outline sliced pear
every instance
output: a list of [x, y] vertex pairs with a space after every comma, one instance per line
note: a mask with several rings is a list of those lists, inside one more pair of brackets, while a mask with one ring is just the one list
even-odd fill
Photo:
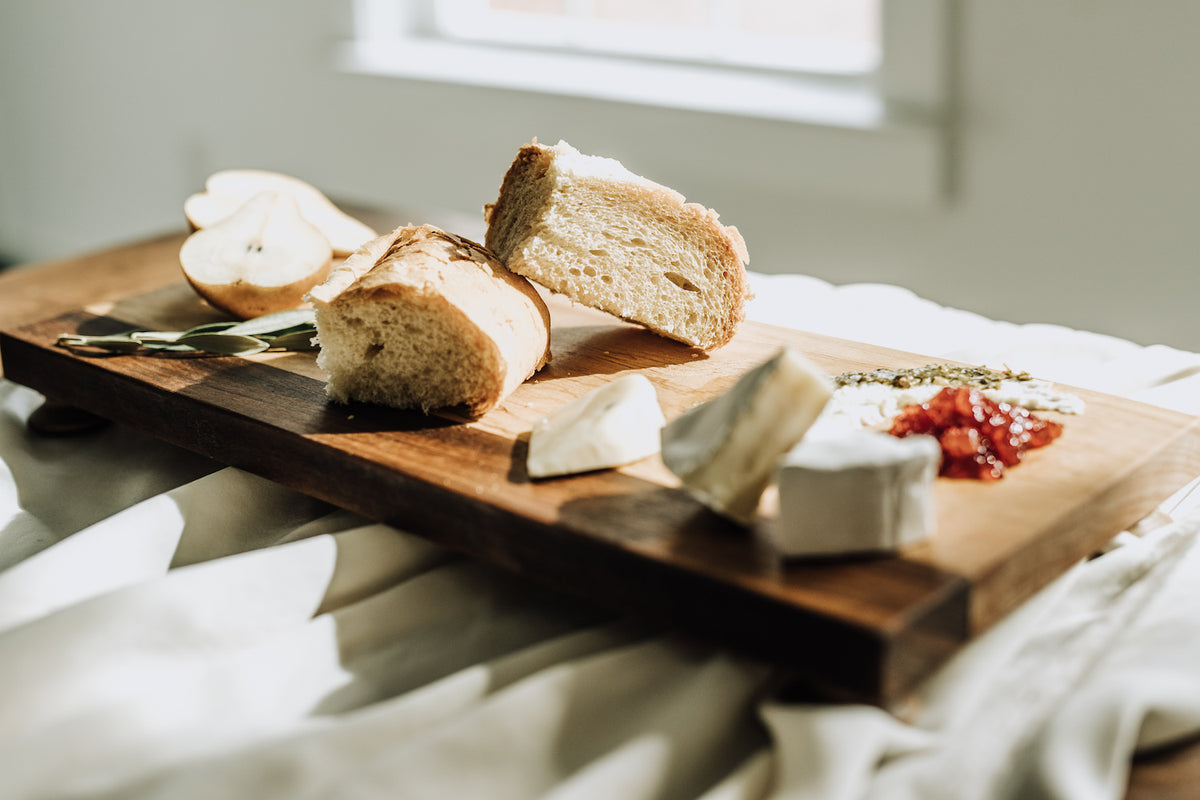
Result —
[[325, 279], [332, 267], [332, 249], [325, 235], [301, 215], [296, 202], [290, 194], [266, 191], [254, 195], [225, 219], [195, 232], [184, 243], [180, 252], [181, 267], [188, 280], [198, 293], [215, 307], [238, 318], [247, 319], [304, 305], [304, 294]]
[[184, 205], [184, 212], [191, 225], [198, 229], [208, 228], [228, 217], [254, 195], [266, 190], [291, 195], [298, 205], [301, 214], [327, 237], [335, 255], [344, 256], [351, 254], [361, 245], [377, 237], [377, 233], [368, 226], [342, 211], [319, 190], [302, 180], [283, 174], [269, 171], [245, 169], [233, 169], [216, 172], [207, 179], [205, 191], [188, 197]]

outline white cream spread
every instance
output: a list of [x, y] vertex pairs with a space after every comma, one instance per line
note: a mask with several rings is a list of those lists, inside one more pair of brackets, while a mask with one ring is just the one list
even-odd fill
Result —
[[[870, 428], [889, 423], [906, 406], [926, 402], [946, 386], [939, 384], [923, 384], [905, 387], [865, 382], [838, 387], [815, 426], [823, 431]], [[1023, 407], [1031, 411], [1054, 411], [1067, 414], [1079, 414], [1084, 412], [1086, 403], [1078, 396], [1056, 390], [1051, 382], [1035, 379], [1005, 379], [992, 388], [981, 388], [982, 393], [993, 401]]]

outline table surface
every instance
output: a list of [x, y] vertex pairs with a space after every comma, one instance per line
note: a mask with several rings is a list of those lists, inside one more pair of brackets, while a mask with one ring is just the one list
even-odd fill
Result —
[[[51, 317], [92, 303], [113, 300], [171, 285], [180, 281], [180, 273], [171, 267], [186, 233], [177, 232], [77, 257], [13, 268], [0, 273], [0, 327], [9, 328]], [[1139, 800], [1192, 797], [1200, 780], [1200, 743], [1198, 739], [1154, 753], [1140, 756], [1134, 761], [1126, 798]], [[360, 216], [380, 230], [386, 229], [400, 217], [395, 214], [384, 215], [361, 212]]]

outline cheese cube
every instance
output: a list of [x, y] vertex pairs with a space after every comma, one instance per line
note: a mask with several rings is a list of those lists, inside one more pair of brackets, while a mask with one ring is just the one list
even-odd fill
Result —
[[812, 437], [800, 443], [783, 457], [778, 470], [779, 516], [770, 532], [780, 553], [788, 555], [843, 554], [892, 550], [930, 535], [935, 523], [932, 491], [942, 453], [935, 437], [917, 435], [901, 438], [873, 431], [855, 431], [833, 436]]
[[753, 523], [764, 490], [769, 484], [779, 458], [801, 439], [832, 396], [831, 380], [794, 349], [786, 346], [768, 361], [749, 371], [728, 391], [673, 420], [662, 430], [662, 457], [666, 466], [679, 477], [686, 490], [713, 510], [742, 524]]
[[608, 383], [570, 402], [536, 423], [531, 432], [526, 467], [531, 478], [540, 478], [570, 474], [623, 465], [657, 453], [660, 446], [660, 431], [665, 422], [654, 387], [644, 375], [631, 373]]

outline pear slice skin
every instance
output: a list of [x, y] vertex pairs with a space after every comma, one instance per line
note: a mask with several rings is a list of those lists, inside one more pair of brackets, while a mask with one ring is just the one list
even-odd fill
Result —
[[295, 199], [302, 215], [324, 233], [329, 240], [335, 255], [344, 256], [351, 254], [361, 245], [376, 238], [378, 234], [367, 225], [342, 211], [319, 190], [303, 180], [277, 172], [249, 169], [230, 169], [215, 172], [206, 180], [205, 191], [188, 196], [184, 204], [184, 212], [190, 224], [197, 229], [207, 228], [225, 219], [254, 195], [262, 191], [272, 191], [290, 194]]
[[180, 262], [184, 275], [195, 290], [213, 306], [237, 318], [246, 319], [303, 306], [305, 293], [325, 279], [332, 267], [332, 249], [325, 235], [302, 216], [294, 198], [288, 193], [265, 191], [254, 195], [226, 218], [189, 236], [180, 249]]

